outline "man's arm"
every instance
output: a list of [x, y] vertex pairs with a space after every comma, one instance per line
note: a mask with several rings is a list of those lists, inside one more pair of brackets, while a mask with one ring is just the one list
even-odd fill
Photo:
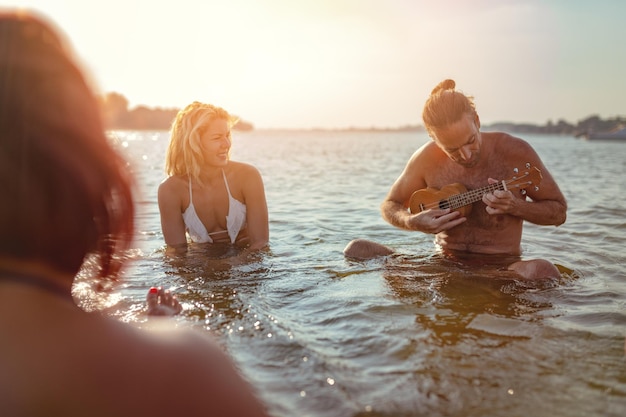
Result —
[[483, 198], [483, 202], [487, 205], [486, 209], [489, 214], [509, 214], [538, 225], [553, 225], [558, 226], [564, 223], [566, 219], [567, 204], [565, 199], [556, 186], [556, 190], [553, 190], [555, 197], [551, 199], [545, 199], [531, 198], [531, 200], [521, 199], [514, 197], [510, 191], [495, 191], [494, 193], [486, 194]]
[[420, 150], [418, 150], [407, 163], [403, 171], [391, 187], [390, 190], [381, 205], [381, 214], [384, 220], [396, 227], [406, 230], [415, 230], [411, 225], [411, 214], [408, 210], [408, 205], [412, 192], [426, 186], [425, 180], [420, 173], [418, 161]]
[[396, 227], [403, 229], [435, 234], [454, 227], [466, 221], [465, 217], [460, 216], [460, 212], [447, 209], [431, 209], [416, 213], [410, 213], [408, 209], [411, 196], [414, 192], [427, 186], [419, 159], [423, 147], [412, 156], [403, 172], [392, 186], [381, 206], [381, 213], [384, 220]]
[[[487, 205], [486, 209], [489, 214], [509, 214], [538, 225], [553, 225], [558, 226], [564, 223], [566, 219], [567, 202], [558, 185], [533, 148], [525, 142], [521, 142], [521, 149], [524, 154], [524, 158], [541, 171], [542, 179], [538, 185], [538, 189], [530, 188], [526, 191], [530, 200], [517, 198], [509, 191], [497, 191], [483, 195], [483, 202]], [[490, 178], [488, 182], [493, 183], [498, 181]]]

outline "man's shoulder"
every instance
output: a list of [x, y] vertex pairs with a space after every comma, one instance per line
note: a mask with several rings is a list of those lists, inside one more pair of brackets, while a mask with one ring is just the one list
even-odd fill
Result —
[[412, 156], [413, 160], [421, 158], [425, 158], [425, 157], [429, 159], [438, 154], [443, 154], [441, 150], [434, 141], [430, 140], [422, 145], [416, 150]]
[[525, 140], [521, 138], [517, 137], [505, 132], [482, 132], [483, 141], [484, 140], [491, 142], [494, 148], [499, 151], [514, 150], [527, 150], [532, 149], [531, 145]]
[[497, 142], [505, 141], [510, 142], [514, 142], [527, 143], [524, 139], [514, 136], [506, 132], [498, 131], [489, 131], [487, 132], [481, 132], [483, 139], [485, 139]]

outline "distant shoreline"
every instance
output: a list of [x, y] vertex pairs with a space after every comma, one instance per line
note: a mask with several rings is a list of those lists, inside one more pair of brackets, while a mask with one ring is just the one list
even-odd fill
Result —
[[[545, 126], [525, 124], [501, 123], [480, 126], [482, 131], [499, 131], [517, 134], [537, 134], [560, 135], [568, 135], [578, 137], [587, 137], [594, 134], [614, 131], [624, 125], [619, 123], [611, 124], [605, 124], [600, 128], [593, 127], [583, 128], [575, 126], [563, 127], [556, 128], [551, 126]], [[367, 127], [325, 128], [253, 128], [248, 125], [241, 129], [238, 124], [233, 127], [233, 131], [242, 132], [250, 132], [254, 131], [265, 132], [309, 132], [313, 133], [317, 132], [340, 133], [383, 133], [410, 132], [423, 133], [427, 131], [422, 125], [410, 126], [405, 126], [396, 128], [386, 127]], [[169, 132], [170, 128], [160, 126], [148, 127], [144, 126], [140, 127], [121, 126], [115, 127], [108, 126], [107, 130], [113, 131], [117, 130], [126, 131], [150, 131]]]
[[[123, 95], [116, 93], [109, 93], [101, 98], [101, 105], [106, 128], [110, 130], [139, 130], [143, 131], [156, 130], [169, 130], [172, 122], [179, 109], [173, 108], [164, 109], [160, 108], [149, 108], [145, 106], [138, 106], [132, 109], [128, 109], [128, 101]], [[578, 137], [594, 134], [614, 131], [626, 127], [626, 116], [616, 116], [612, 118], [602, 119], [595, 114], [573, 124], [561, 119], [555, 123], [550, 120], [544, 125], [525, 123], [499, 122], [481, 126], [484, 131], [504, 131], [512, 133], [527, 133], [570, 135]], [[269, 131], [299, 131], [322, 132], [424, 132], [425, 128], [419, 124], [394, 127], [361, 127], [351, 126], [340, 128], [255, 128], [253, 124], [240, 118], [239, 122], [232, 129], [238, 131], [250, 131], [254, 130]]]

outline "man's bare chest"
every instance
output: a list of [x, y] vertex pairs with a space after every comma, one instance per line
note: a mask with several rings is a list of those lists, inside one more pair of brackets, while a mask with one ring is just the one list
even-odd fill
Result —
[[491, 178], [498, 180], [504, 180], [514, 175], [514, 171], [501, 163], [494, 161], [494, 163], [480, 168], [474, 168], [470, 169], [458, 166], [458, 164], [444, 164], [438, 170], [428, 173], [425, 178], [428, 187], [441, 188], [450, 184], [460, 183], [468, 190], [476, 189], [488, 185], [488, 179]]

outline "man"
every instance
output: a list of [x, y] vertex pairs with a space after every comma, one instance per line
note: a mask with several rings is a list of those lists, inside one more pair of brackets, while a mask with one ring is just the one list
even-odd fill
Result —
[[[559, 277], [559, 270], [545, 259], [520, 260], [523, 220], [540, 225], [559, 225], [565, 222], [567, 205], [563, 194], [535, 151], [527, 142], [502, 132], [480, 132], [480, 120], [471, 98], [456, 90], [454, 80], [444, 80], [432, 92], [424, 107], [423, 114], [424, 124], [432, 140], [418, 149], [410, 159], [404, 170], [391, 188], [381, 207], [383, 219], [399, 228], [434, 234], [436, 243], [445, 254], [461, 259], [474, 258], [476, 254], [484, 255], [485, 262], [504, 266], [525, 278]], [[411, 198], [415, 191], [427, 188], [439, 189], [452, 183], [460, 183], [468, 190], [474, 190], [515, 177], [514, 168], [526, 169], [527, 164], [539, 170], [541, 178], [539, 187], [518, 188], [496, 187], [478, 196], [469, 213], [465, 215], [445, 204], [430, 204], [408, 210]], [[373, 242], [359, 239], [349, 243], [344, 252], [347, 257], [368, 258], [392, 253], [391, 249]]]

